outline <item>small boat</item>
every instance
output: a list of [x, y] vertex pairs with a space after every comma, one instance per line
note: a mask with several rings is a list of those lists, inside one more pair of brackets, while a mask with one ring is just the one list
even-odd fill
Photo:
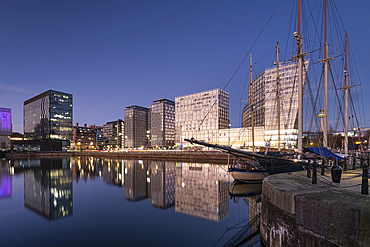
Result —
[[229, 167], [228, 171], [234, 179], [235, 180], [243, 181], [245, 182], [258, 183], [262, 182], [263, 179], [269, 175], [269, 172], [265, 169], [257, 162], [252, 161], [248, 161], [248, 162]]

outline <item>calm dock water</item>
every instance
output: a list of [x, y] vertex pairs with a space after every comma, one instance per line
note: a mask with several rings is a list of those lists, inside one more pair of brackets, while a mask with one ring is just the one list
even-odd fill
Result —
[[[246, 224], [253, 213], [250, 208], [258, 210], [257, 203], [250, 207], [249, 201], [256, 201], [256, 194], [253, 199], [248, 198], [249, 194], [232, 196], [229, 190], [232, 180], [226, 172], [227, 167], [213, 164], [159, 161], [131, 160], [87, 157], [73, 157], [60, 159], [0, 160], [0, 220], [2, 227], [0, 234], [0, 246], [7, 246], [177, 246], [222, 246], [236, 234]], [[259, 234], [243, 245], [247, 246], [259, 246]]]

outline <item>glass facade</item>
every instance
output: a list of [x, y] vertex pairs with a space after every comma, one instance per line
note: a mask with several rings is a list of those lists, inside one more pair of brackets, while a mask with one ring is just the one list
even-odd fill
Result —
[[24, 131], [25, 139], [32, 140], [48, 140], [52, 139], [67, 140], [72, 141], [72, 116], [73, 118], [72, 103], [73, 99], [71, 94], [59, 92], [53, 90], [49, 90], [24, 102]]
[[151, 145], [153, 147], [167, 147], [174, 146], [175, 142], [175, 102], [165, 99], [160, 100], [154, 101], [151, 107]]
[[[265, 88], [265, 76], [264, 78], [265, 73], [263, 72], [254, 79], [252, 85], [253, 90], [254, 106], [253, 117], [254, 127], [260, 126], [264, 126], [265, 124], [265, 110], [264, 106], [265, 98], [264, 92]], [[242, 118], [242, 127], [251, 127], [251, 108], [249, 102], [248, 102], [243, 109]], [[249, 99], [251, 99], [251, 88], [249, 88]]]
[[[280, 139], [284, 146], [292, 147], [296, 146], [297, 136], [298, 93], [298, 64], [293, 62], [289, 63], [281, 64], [279, 68], [279, 92], [280, 104], [279, 108], [280, 112]], [[277, 68], [275, 67], [265, 70], [265, 141], [269, 143], [270, 146], [278, 146], [278, 124], [277, 117], [278, 113], [277, 98]], [[307, 79], [307, 71], [309, 60], [304, 63], [305, 68], [304, 71], [304, 81]]]

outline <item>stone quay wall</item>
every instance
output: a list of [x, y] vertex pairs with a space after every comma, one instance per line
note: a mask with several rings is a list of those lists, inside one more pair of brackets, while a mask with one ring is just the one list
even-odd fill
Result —
[[[370, 199], [369, 195], [361, 195], [361, 171], [357, 170], [357, 175], [352, 173], [352, 178], [342, 179], [341, 185], [334, 185], [331, 181], [331, 175], [320, 177], [317, 185], [313, 185], [311, 180], [302, 172], [281, 174], [270, 176], [264, 179], [262, 189], [261, 217], [260, 234], [262, 242], [267, 246], [363, 246], [370, 246]], [[326, 174], [331, 173], [328, 170]]]

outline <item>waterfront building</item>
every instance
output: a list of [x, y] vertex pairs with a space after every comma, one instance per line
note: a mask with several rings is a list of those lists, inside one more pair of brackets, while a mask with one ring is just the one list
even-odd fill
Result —
[[103, 125], [103, 131], [104, 147], [106, 148], [110, 148], [115, 149], [124, 147], [124, 121], [121, 119], [117, 119], [119, 120], [108, 122]]
[[64, 93], [53, 90], [49, 90], [23, 102], [24, 104], [24, 131], [25, 139], [30, 140], [63, 140], [63, 147], [67, 147], [72, 139], [72, 121], [73, 117], [72, 110], [72, 94]]
[[96, 140], [96, 134], [95, 125], [89, 126], [88, 127], [85, 123], [83, 127], [78, 125], [76, 122], [76, 126], [73, 126], [72, 133], [72, 140], [75, 145], [75, 149], [79, 150], [94, 149], [95, 149], [97, 145]]
[[174, 146], [175, 142], [175, 102], [167, 99], [161, 99], [152, 102], [154, 103], [151, 106], [151, 115], [150, 119], [151, 125], [150, 131], [151, 135], [151, 147], [170, 147]]
[[0, 118], [1, 116], [0, 125], [0, 151], [4, 150], [10, 150], [11, 146], [11, 142], [10, 138], [12, 131], [12, 126], [11, 109], [7, 108], [0, 108]]
[[125, 127], [124, 125], [125, 130], [124, 137], [124, 146], [127, 148], [150, 147], [151, 131], [150, 129], [151, 123], [150, 124], [151, 109], [135, 105], [127, 107], [124, 111], [124, 120]]
[[[253, 91], [254, 105], [253, 109], [254, 125], [256, 127], [263, 126], [265, 146], [278, 147], [278, 120], [277, 91], [277, 66], [267, 69], [253, 80]], [[281, 145], [288, 148], [294, 148], [297, 144], [297, 122], [298, 100], [298, 67], [297, 63], [291, 62], [286, 63], [281, 63], [279, 67], [279, 95], [280, 105], [279, 109], [280, 117], [280, 137]], [[242, 118], [242, 127], [251, 127], [251, 110], [250, 105], [248, 102], [243, 109]], [[304, 82], [307, 78], [307, 69], [309, 61], [305, 61]], [[255, 134], [260, 135], [256, 129], [255, 130]], [[251, 95], [249, 92], [249, 100], [251, 99]]]
[[99, 149], [103, 148], [104, 144], [103, 128], [104, 130], [103, 126], [95, 126], [96, 136], [96, 144], [98, 148], [99, 146]]
[[192, 138], [203, 141], [209, 142], [211, 138], [216, 139], [218, 136], [218, 129], [227, 129], [230, 127], [229, 114], [229, 94], [221, 89], [214, 89], [212, 90], [206, 91], [188, 95], [177, 97], [175, 99], [175, 111], [176, 145], [183, 146], [185, 138]]

